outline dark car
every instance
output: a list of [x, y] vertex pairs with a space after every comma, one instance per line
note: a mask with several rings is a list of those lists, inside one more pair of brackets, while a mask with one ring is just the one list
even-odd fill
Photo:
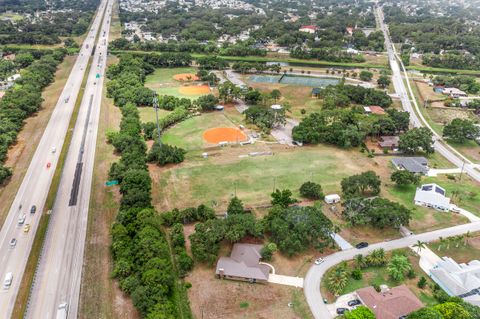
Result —
[[30, 213], [33, 214], [36, 212], [36, 207], [34, 204], [31, 208]]
[[360, 249], [368, 247], [369, 244], [366, 242], [361, 242], [355, 246], [357, 249]]
[[360, 300], [356, 299], [348, 301], [348, 306], [352, 307], [357, 305], [361, 305], [362, 304]]
[[340, 315], [344, 314], [347, 310], [348, 312], [348, 309], [346, 308], [337, 308], [336, 311], [337, 314]]

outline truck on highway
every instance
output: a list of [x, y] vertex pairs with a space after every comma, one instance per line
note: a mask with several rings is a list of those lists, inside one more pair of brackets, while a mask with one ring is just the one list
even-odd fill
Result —
[[62, 303], [58, 306], [57, 311], [56, 319], [66, 319], [68, 315], [68, 305], [65, 301], [64, 303]]

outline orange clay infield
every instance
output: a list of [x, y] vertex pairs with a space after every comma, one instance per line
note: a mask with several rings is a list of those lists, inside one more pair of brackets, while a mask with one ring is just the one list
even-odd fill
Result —
[[184, 73], [180, 74], [177, 74], [173, 76], [173, 79], [179, 81], [198, 81], [199, 79], [200, 78], [196, 75], [191, 73]]
[[179, 93], [186, 95], [194, 95], [210, 93], [210, 89], [209, 86], [205, 85], [202, 85], [198, 86], [183, 86], [179, 88], [178, 87]]
[[236, 128], [214, 128], [208, 130], [203, 133], [203, 138], [209, 143], [217, 144], [221, 142], [239, 142], [246, 141], [247, 137], [244, 132]]

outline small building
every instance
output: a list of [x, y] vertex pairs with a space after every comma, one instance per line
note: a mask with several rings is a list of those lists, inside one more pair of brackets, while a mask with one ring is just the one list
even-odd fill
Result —
[[281, 110], [283, 107], [282, 106], [278, 104], [273, 104], [275, 105], [271, 105], [271, 109], [276, 110]]
[[349, 54], [351, 54], [355, 55], [359, 54], [359, 51], [355, 49], [351, 48], [349, 48], [345, 51]]
[[312, 97], [317, 98], [319, 98], [321, 90], [321, 88], [312, 88], [312, 89], [311, 93]]
[[447, 257], [443, 257], [441, 261], [436, 264], [430, 271], [430, 277], [450, 296], [454, 296], [462, 298], [467, 302], [480, 307], [480, 261], [476, 260], [472, 260], [470, 263], [464, 264], [466, 263], [459, 264], [451, 258]]
[[381, 136], [379, 141], [378, 144], [381, 149], [398, 150], [399, 136]]
[[363, 304], [373, 311], [377, 319], [396, 319], [403, 318], [409, 314], [423, 307], [422, 302], [409, 290], [407, 286], [403, 285], [391, 288], [383, 285], [380, 292], [377, 292], [372, 286], [359, 289], [356, 292], [359, 299]]
[[299, 29], [300, 32], [304, 32], [308, 33], [313, 34], [317, 31], [318, 28], [315, 26], [309, 25], [305, 25], [307, 26], [301, 26]]
[[370, 114], [384, 115], [386, 114], [383, 108], [379, 106], [364, 106], [364, 109], [365, 113]]
[[412, 173], [426, 175], [428, 172], [429, 168], [427, 159], [424, 157], [396, 157], [391, 160], [392, 164], [394, 165], [396, 169], [401, 170], [406, 170]]
[[450, 198], [446, 197], [446, 193], [444, 189], [436, 184], [432, 183], [433, 184], [425, 184], [418, 188], [417, 188], [415, 196], [414, 201], [416, 205], [428, 207], [433, 208], [437, 210], [446, 212], [450, 211]]
[[339, 203], [341, 199], [339, 195], [337, 194], [329, 194], [331, 195], [327, 195], [324, 197], [324, 201], [328, 204], [334, 204]]
[[469, 95], [463, 91], [457, 88], [444, 88], [442, 91], [442, 92], [444, 95], [448, 95], [453, 98], [463, 97], [467, 97]]
[[244, 244], [236, 243], [233, 247], [230, 257], [222, 257], [218, 260], [216, 268], [216, 274], [218, 278], [244, 281], [248, 281], [253, 283], [258, 282], [267, 282], [269, 277], [270, 268], [268, 265], [260, 263], [262, 245], [248, 244]]

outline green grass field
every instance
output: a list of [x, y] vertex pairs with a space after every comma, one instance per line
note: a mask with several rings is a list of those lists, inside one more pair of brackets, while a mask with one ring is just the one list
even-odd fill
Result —
[[145, 86], [155, 90], [158, 94], [163, 95], [170, 95], [182, 98], [196, 99], [205, 94], [187, 95], [183, 94], [178, 91], [181, 86], [181, 82], [174, 80], [173, 76], [177, 74], [188, 73], [196, 74], [197, 69], [193, 67], [183, 67], [181, 68], [158, 68], [151, 74], [146, 77], [146, 81]]
[[[142, 108], [138, 108], [140, 116], [140, 119], [142, 123], [149, 122], [156, 122], [155, 108], [151, 107], [140, 107]], [[164, 110], [159, 108], [158, 113], [159, 119], [160, 119], [164, 117], [170, 113], [171, 111]]]

